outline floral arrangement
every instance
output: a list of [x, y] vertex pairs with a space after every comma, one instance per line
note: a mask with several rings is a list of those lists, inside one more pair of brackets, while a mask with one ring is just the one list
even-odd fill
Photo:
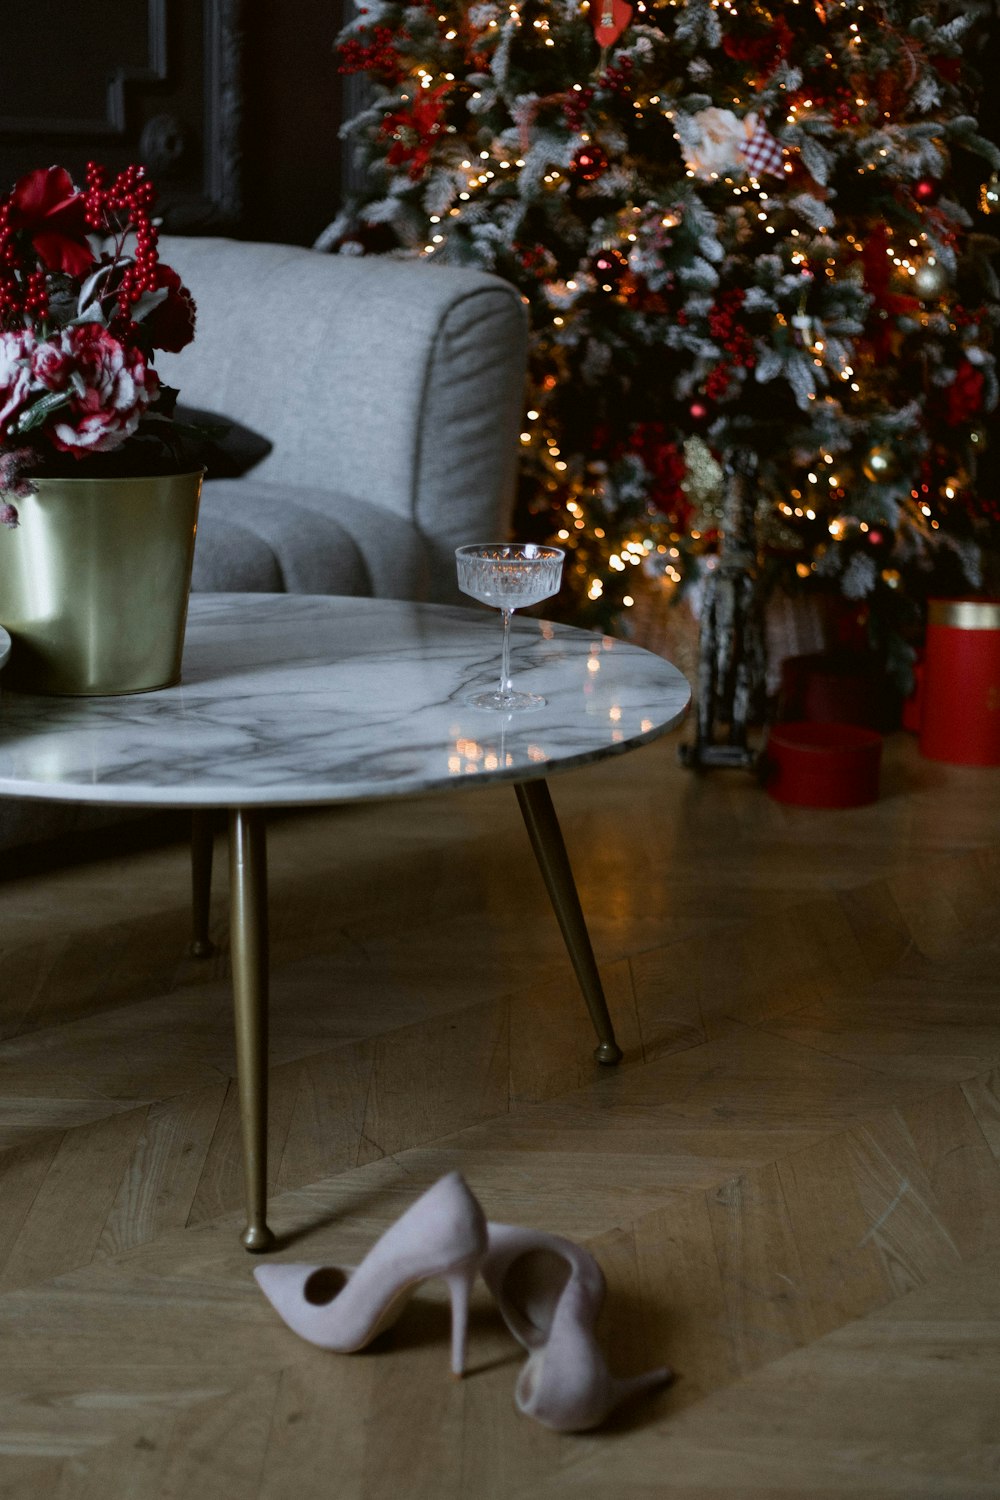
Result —
[[154, 350], [179, 351], [194, 338], [195, 303], [175, 271], [158, 261], [154, 187], [141, 166], [130, 166], [108, 182], [104, 167], [92, 163], [87, 166], [85, 188], [77, 188], [65, 168], [54, 166], [29, 172], [0, 202], [0, 523], [17, 525], [15, 500], [33, 492], [32, 476], [77, 474], [83, 460], [87, 476], [144, 474], [183, 467], [183, 429], [172, 421], [177, 392], [162, 384], [153, 366]]

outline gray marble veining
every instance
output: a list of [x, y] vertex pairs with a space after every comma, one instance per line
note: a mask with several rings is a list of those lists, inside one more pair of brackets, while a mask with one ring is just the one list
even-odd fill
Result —
[[618, 753], [668, 731], [682, 719], [691, 694], [683, 676], [664, 659], [615, 639], [528, 617], [513, 621], [512, 654], [514, 685], [546, 696], [544, 709], [506, 716], [466, 705], [468, 691], [496, 683], [502, 630], [496, 612], [383, 600], [285, 595], [203, 595], [192, 595], [181, 685], [153, 693], [103, 698], [56, 698], [4, 692], [0, 700], [0, 795], [143, 806], [281, 806], [381, 798], [503, 779], [520, 782]]

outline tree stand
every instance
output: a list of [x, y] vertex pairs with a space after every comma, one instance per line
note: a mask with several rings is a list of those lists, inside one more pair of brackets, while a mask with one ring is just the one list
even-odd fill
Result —
[[[725, 466], [726, 496], [718, 565], [707, 576], [699, 637], [697, 730], [695, 742], [679, 747], [680, 763], [694, 770], [719, 766], [755, 769], [759, 753], [747, 746], [747, 727], [760, 701], [764, 680], [764, 656], [757, 575], [754, 516], [757, 461], [752, 449], [734, 449]], [[715, 740], [720, 725], [728, 726], [725, 742]]]

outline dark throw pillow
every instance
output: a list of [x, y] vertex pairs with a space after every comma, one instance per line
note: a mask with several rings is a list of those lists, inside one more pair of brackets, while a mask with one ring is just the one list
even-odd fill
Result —
[[190, 443], [192, 451], [197, 453], [206, 470], [206, 479], [242, 477], [272, 451], [273, 445], [268, 439], [226, 416], [178, 403], [174, 411], [174, 420], [193, 431], [185, 434], [185, 448]]

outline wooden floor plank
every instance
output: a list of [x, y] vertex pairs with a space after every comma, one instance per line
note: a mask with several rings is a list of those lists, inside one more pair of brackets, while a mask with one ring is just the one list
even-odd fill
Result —
[[282, 1369], [271, 1415], [257, 1500], [299, 1500], [305, 1495], [337, 1494], [347, 1500], [363, 1495], [368, 1421], [376, 1363], [372, 1358], [340, 1359], [314, 1351]]
[[147, 1112], [143, 1128], [102, 1231], [99, 1252], [110, 1255], [155, 1238], [160, 1232], [187, 1222], [228, 1089], [221, 1082], [206, 1089], [197, 1090], [154, 1104]]
[[329, 1052], [305, 1060], [295, 1068], [297, 1087], [277, 1173], [272, 1178], [278, 1191], [347, 1170], [357, 1162], [365, 1127], [365, 1118], [376, 1054], [376, 1042], [368, 1040], [339, 1047], [331, 1057]]
[[243, 1500], [258, 1493], [277, 1396], [279, 1380], [277, 1374], [260, 1376], [232, 1394], [208, 1400], [179, 1415], [174, 1422], [168, 1451], [159, 1478], [159, 1494], [163, 1500], [189, 1500], [193, 1494], [210, 1495], [216, 1500]]
[[146, 1122], [147, 1110], [133, 1110], [66, 1133], [53, 1157], [8, 1254], [0, 1279], [0, 1289], [8, 1289], [43, 1280], [76, 1266], [87, 1265], [93, 1256]]
[[46, 1135], [42, 1135], [20, 1147], [12, 1148], [0, 1153], [0, 1201], [3, 1205], [3, 1211], [0, 1215], [0, 1274], [1, 1276], [23, 1227], [26, 1218], [50, 1170], [63, 1138], [61, 1131], [52, 1130]]
[[845, 1140], [858, 1200], [867, 1221], [863, 1242], [877, 1249], [885, 1276], [897, 1296], [933, 1280], [935, 1276], [951, 1269], [961, 1260], [959, 1249], [941, 1212], [927, 1172], [900, 1114], [893, 1110], [858, 1123]]
[[647, 1357], [655, 1365], [669, 1365], [676, 1373], [676, 1381], [655, 1403], [657, 1410], [669, 1413], [704, 1398], [705, 1394], [737, 1378], [740, 1357], [730, 1338], [726, 1293], [708, 1205], [703, 1196], [675, 1194], [665, 1208], [644, 1216], [633, 1226], [640, 1292], [647, 1311]]
[[858, 1196], [854, 1164], [848, 1140], [843, 1134], [787, 1157], [778, 1162], [778, 1174], [796, 1242], [817, 1331], [822, 1334], [887, 1302], [893, 1291], [882, 1259], [869, 1234], [872, 1223]]
[[157, 1500], [162, 1493], [162, 1477], [172, 1435], [172, 1422], [164, 1422], [124, 1441], [114, 1442], [84, 1455], [69, 1458], [64, 1462], [58, 1481], [49, 1492], [55, 1500], [107, 1500], [110, 1495], [119, 1500]]
[[447, 1133], [459, 1125], [505, 1113], [509, 1096], [509, 1009], [504, 1003], [462, 1010], [450, 1016], [388, 1034], [377, 1045], [358, 1156], [359, 1165]]
[[637, 953], [629, 960], [644, 1060], [649, 1061], [658, 1056], [702, 1043], [708, 1038], [703, 1015], [715, 1012], [717, 987], [728, 987], [727, 976], [718, 984], [718, 945], [713, 939], [704, 939], [683, 942]]
[[991, 1152], [963, 1090], [949, 1087], [899, 1112], [917, 1151], [943, 1225], [962, 1259], [970, 1259], [1000, 1245], [1000, 1164]]
[[733, 1179], [705, 1195], [727, 1310], [728, 1336], [741, 1374], [812, 1341], [818, 1333], [776, 1165], [770, 1164]]
[[1000, 1162], [1000, 1067], [986, 1076], [969, 1080], [963, 1084], [963, 1093], [969, 1104], [981, 1132], [996, 1160]]

